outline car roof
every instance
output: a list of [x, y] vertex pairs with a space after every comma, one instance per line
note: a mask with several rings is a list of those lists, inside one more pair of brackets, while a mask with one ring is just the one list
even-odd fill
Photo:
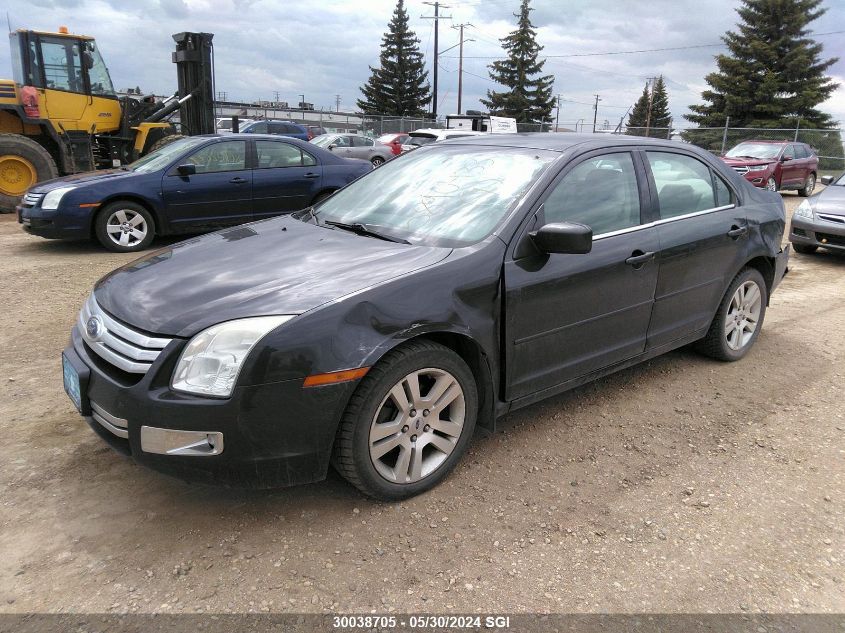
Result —
[[670, 140], [626, 135], [565, 133], [567, 132], [551, 133], [533, 132], [531, 133], [518, 133], [496, 134], [483, 133], [447, 141], [450, 145], [463, 144], [521, 148], [526, 149], [541, 149], [562, 152], [575, 146], [588, 145], [600, 148], [616, 146], [649, 145], [675, 147], [681, 147], [699, 150], [695, 145]]
[[798, 141], [783, 140], [759, 139], [746, 139], [737, 144], [748, 143], [773, 144], [779, 145], [792, 144], [806, 144]]

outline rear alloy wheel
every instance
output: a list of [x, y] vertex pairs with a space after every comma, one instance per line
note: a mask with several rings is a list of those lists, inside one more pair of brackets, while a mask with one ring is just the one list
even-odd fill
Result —
[[155, 230], [154, 222], [149, 212], [139, 204], [127, 201], [117, 201], [106, 206], [97, 216], [95, 230], [97, 238], [105, 248], [115, 252], [134, 252], [142, 250], [148, 247], [154, 238]]
[[385, 163], [385, 159], [383, 157], [379, 156], [374, 156], [371, 160], [371, 162], [374, 167], [378, 167]]
[[803, 197], [809, 197], [813, 192], [815, 188], [816, 182], [816, 176], [811, 173], [807, 178], [804, 184], [803, 188], [798, 188], [798, 194]]
[[777, 183], [773, 176], [771, 177], [767, 180], [766, 185], [766, 189], [773, 192], [777, 192], [778, 188]]
[[748, 353], [759, 335], [764, 319], [767, 302], [767, 288], [764, 280], [759, 271], [753, 268], [745, 268], [735, 278], [726, 292], [706, 336], [698, 344], [698, 350], [704, 354], [723, 361], [737, 361]]
[[429, 341], [419, 341], [406, 344], [388, 354], [362, 379], [343, 417], [336, 441], [333, 463], [340, 474], [367, 495], [384, 500], [398, 500], [418, 494], [433, 487], [445, 477], [463, 453], [474, 430], [478, 404], [476, 386], [471, 372], [464, 361], [448, 348]]

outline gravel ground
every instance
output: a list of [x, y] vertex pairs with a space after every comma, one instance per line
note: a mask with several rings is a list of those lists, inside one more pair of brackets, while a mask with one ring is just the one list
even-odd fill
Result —
[[[453, 475], [433, 492], [397, 505], [369, 502], [333, 473], [320, 484], [264, 493], [197, 487], [145, 470], [107, 448], [87, 427], [63, 392], [59, 356], [80, 306], [96, 278], [132, 257], [108, 254], [92, 244], [51, 242], [23, 234], [11, 215], [0, 217], [1, 293], [5, 316], [0, 338], [0, 431], [3, 437], [0, 476], [0, 612], [478, 612], [845, 612], [845, 416], [841, 402], [845, 380], [845, 256], [793, 254], [790, 273], [773, 297], [762, 334], [750, 356], [736, 364], [720, 364], [683, 349], [509, 416], [492, 437], [477, 437]], [[787, 208], [794, 209], [799, 199], [786, 193]]]

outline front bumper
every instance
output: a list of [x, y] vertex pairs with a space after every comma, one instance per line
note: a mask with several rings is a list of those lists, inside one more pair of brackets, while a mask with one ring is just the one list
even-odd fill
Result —
[[30, 234], [50, 239], [84, 239], [90, 237], [90, 211], [85, 210], [75, 214], [68, 214], [58, 210], [44, 210], [39, 207], [30, 207], [19, 205], [15, 209], [18, 221], [24, 231]]
[[826, 248], [841, 251], [845, 250], [845, 217], [842, 222], [826, 221], [814, 215], [813, 219], [793, 216], [790, 226], [789, 239], [792, 243]]
[[[165, 349], [146, 374], [129, 374], [118, 370], [89, 350], [75, 326], [71, 343], [65, 350], [65, 356], [84, 378], [82, 388], [84, 417], [93, 430], [114, 449], [155, 470], [190, 481], [250, 488], [273, 488], [319, 481], [325, 478], [338, 423], [355, 386], [355, 382], [303, 389], [303, 379], [236, 388], [230, 399], [212, 399], [177, 393], [168, 388], [169, 378], [185, 341], [175, 340]], [[191, 438], [196, 439], [195, 452], [177, 449], [191, 444]]]
[[774, 174], [770, 171], [749, 171], [742, 174], [747, 181], [754, 186], [760, 188], [765, 188], [768, 180]]

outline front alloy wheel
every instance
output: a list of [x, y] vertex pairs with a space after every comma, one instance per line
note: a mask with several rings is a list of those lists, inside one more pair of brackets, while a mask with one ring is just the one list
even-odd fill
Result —
[[766, 189], [773, 192], [777, 192], [778, 188], [777, 183], [773, 176], [771, 177], [767, 180], [766, 185]]
[[133, 252], [143, 250], [152, 242], [155, 231], [153, 219], [149, 212], [139, 204], [128, 201], [119, 201], [106, 206], [96, 218], [95, 231], [98, 239], [107, 249], [117, 252]]
[[384, 500], [398, 500], [418, 494], [433, 487], [445, 477], [463, 453], [473, 433], [478, 407], [477, 387], [471, 371], [461, 357], [445, 346], [426, 340], [420, 340], [403, 344], [386, 354], [359, 383], [342, 418], [335, 443], [332, 462], [341, 475], [367, 495]]
[[760, 317], [762, 296], [758, 285], [753, 281], [746, 281], [737, 288], [729, 304], [725, 328], [725, 334], [728, 346], [733, 350], [738, 351], [748, 344], [756, 331]]
[[812, 173], [808, 175], [803, 187], [798, 190], [799, 195], [803, 197], [809, 197], [813, 192], [815, 188], [816, 182], [816, 176]]

